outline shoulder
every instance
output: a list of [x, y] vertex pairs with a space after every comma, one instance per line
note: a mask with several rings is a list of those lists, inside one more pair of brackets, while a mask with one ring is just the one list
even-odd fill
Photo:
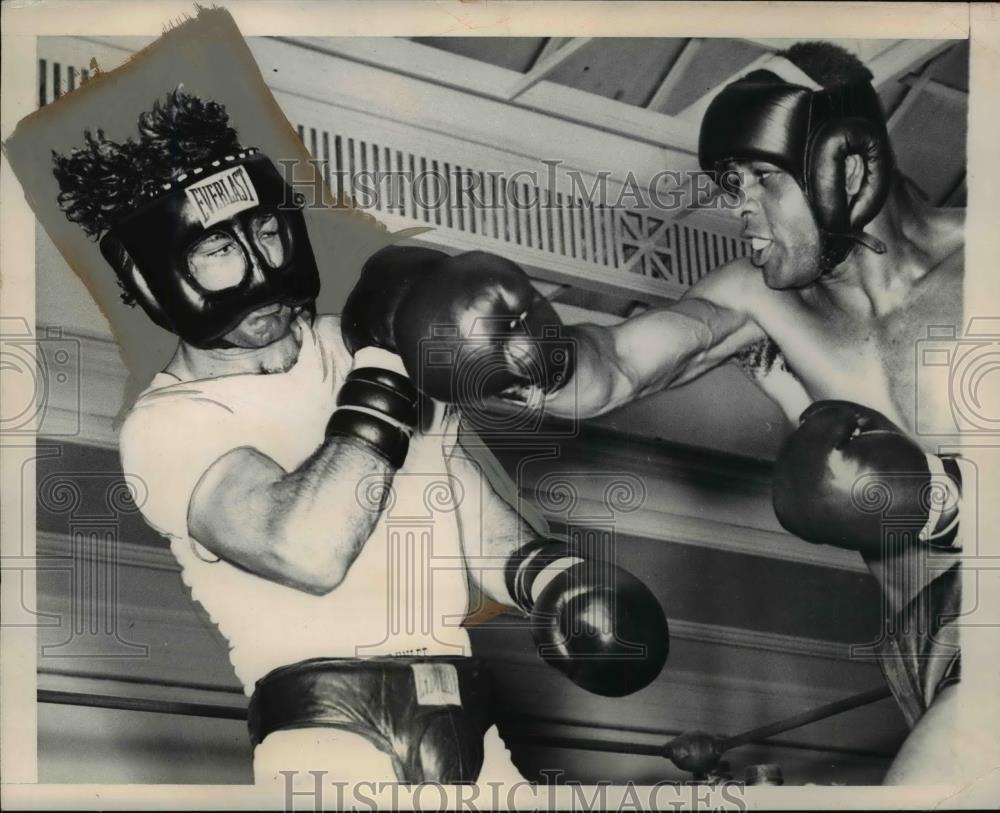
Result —
[[316, 315], [312, 323], [312, 328], [315, 333], [326, 336], [332, 334], [340, 335], [341, 318], [339, 315], [327, 314]]
[[936, 209], [937, 226], [935, 230], [937, 234], [934, 246], [934, 257], [936, 265], [948, 270], [961, 269], [963, 264], [965, 240], [965, 209]]
[[341, 319], [339, 315], [322, 314], [315, 317], [312, 323], [311, 328], [315, 341], [322, 354], [329, 358], [335, 371], [345, 371], [350, 368], [352, 361], [351, 356], [344, 343], [341, 330]]
[[914, 240], [929, 258], [933, 267], [946, 264], [948, 259], [961, 254], [965, 241], [965, 230], [966, 210], [962, 208], [934, 208], [927, 206], [918, 212], [918, 228], [914, 230]]
[[762, 273], [744, 256], [714, 269], [700, 280], [685, 293], [683, 299], [694, 298], [703, 299], [720, 306], [738, 310], [751, 310], [761, 297], [766, 297], [769, 291], [763, 280]]
[[126, 418], [125, 425], [146, 419], [150, 416], [168, 415], [180, 411], [221, 412], [232, 413], [232, 408], [219, 398], [215, 388], [211, 386], [216, 379], [203, 379], [187, 381], [180, 381], [172, 376], [161, 374], [153, 379], [150, 386], [137, 397]]
[[341, 319], [339, 315], [324, 314], [315, 316], [312, 322], [310, 328], [317, 343], [324, 347], [338, 350], [344, 346], [341, 331]]
[[127, 414], [120, 431], [120, 445], [123, 458], [130, 457], [140, 450], [167, 444], [176, 445], [186, 429], [218, 424], [232, 417], [233, 408], [201, 388], [201, 381], [179, 382], [160, 387], [151, 387], [142, 393]]

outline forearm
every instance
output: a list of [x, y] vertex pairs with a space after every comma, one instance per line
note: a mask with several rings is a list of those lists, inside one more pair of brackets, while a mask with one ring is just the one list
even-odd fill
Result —
[[480, 465], [471, 453], [456, 445], [455, 451], [447, 458], [448, 473], [462, 484], [463, 499], [459, 502], [457, 513], [466, 562], [471, 578], [490, 599], [501, 604], [516, 606], [507, 586], [505, 571], [511, 555], [530, 541], [538, 538], [539, 534], [527, 521], [496, 492]]
[[690, 379], [709, 369], [708, 355], [721, 338], [710, 328], [709, 320], [717, 320], [714, 306], [695, 300], [678, 303], [668, 309], [658, 309], [613, 326], [582, 324], [568, 328], [567, 333], [573, 342], [576, 355], [575, 372], [565, 387], [545, 399], [545, 409], [553, 416], [587, 418], [603, 414], [644, 396]]
[[629, 375], [618, 356], [613, 333], [608, 327], [593, 324], [578, 324], [565, 329], [566, 334], [572, 343], [575, 360], [575, 369], [567, 384], [544, 399], [544, 411], [553, 417], [570, 418], [587, 418], [602, 414], [627, 401], [635, 391], [636, 383]]
[[337, 397], [337, 407], [327, 424], [324, 441], [306, 461], [290, 473], [256, 449], [242, 447], [221, 458], [203, 477], [190, 502], [189, 525], [192, 535], [220, 556], [274, 581], [316, 593], [329, 592], [341, 582], [377, 523], [395, 471], [404, 464], [416, 415], [416, 391], [405, 377], [389, 369], [361, 364], [350, 371]]
[[318, 581], [321, 587], [333, 588], [344, 578], [377, 524], [396, 470], [385, 460], [358, 441], [335, 435], [326, 440], [313, 456], [295, 470], [279, 478], [267, 490], [267, 501], [272, 506], [270, 528], [276, 548], [289, 576], [296, 574], [309, 581]]

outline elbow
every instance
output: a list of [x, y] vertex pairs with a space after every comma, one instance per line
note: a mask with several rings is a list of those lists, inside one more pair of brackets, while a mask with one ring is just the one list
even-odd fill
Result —
[[272, 560], [272, 570], [276, 575], [279, 582], [317, 597], [325, 596], [337, 589], [346, 577], [351, 565], [336, 549], [329, 539], [318, 540], [316, 544], [303, 544], [301, 540], [278, 537], [277, 542], [271, 546]]
[[323, 597], [333, 592], [340, 584], [343, 580], [343, 576], [339, 577], [324, 577], [309, 573], [306, 577], [296, 582], [295, 586], [303, 592], [315, 597]]
[[346, 577], [349, 567], [340, 561], [313, 561], [300, 563], [295, 569], [295, 579], [299, 589], [315, 597], [322, 597], [331, 593], [339, 587]]

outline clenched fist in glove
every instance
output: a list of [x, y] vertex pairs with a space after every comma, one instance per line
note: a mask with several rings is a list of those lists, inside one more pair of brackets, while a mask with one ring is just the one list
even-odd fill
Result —
[[354, 358], [354, 366], [347, 376], [337, 400], [338, 407], [328, 423], [326, 436], [338, 435], [359, 441], [396, 468], [401, 467], [407, 456], [410, 438], [418, 420], [418, 394], [396, 349], [394, 316], [400, 302], [432, 264], [446, 256], [440, 252], [419, 248], [403, 250], [390, 248], [379, 252], [366, 263], [359, 280], [346, 302], [341, 315], [341, 330], [345, 345]]
[[411, 379], [423, 393], [437, 400], [456, 403], [474, 403], [492, 396], [515, 393], [524, 388], [538, 388], [548, 394], [564, 385], [573, 371], [572, 343], [562, 335], [561, 321], [548, 301], [535, 290], [525, 272], [509, 260], [483, 252], [470, 252], [452, 257], [429, 249], [408, 247], [388, 247], [373, 255], [366, 264], [359, 282], [346, 303], [342, 317], [342, 328], [349, 350], [370, 343], [400, 355]]
[[389, 246], [375, 253], [366, 261], [358, 281], [345, 303], [341, 316], [341, 331], [347, 349], [354, 355], [362, 348], [372, 346], [398, 354], [399, 350], [396, 334], [396, 316], [401, 304], [411, 293], [415, 285], [425, 280], [430, 272], [449, 256], [442, 252], [420, 247]]
[[533, 634], [541, 657], [582, 688], [600, 695], [616, 697], [631, 694], [645, 687], [659, 675], [667, 658], [669, 643], [667, 619], [657, 599], [645, 585], [625, 570], [605, 561], [580, 556], [568, 543], [553, 540], [536, 540], [522, 547], [508, 561], [506, 577], [510, 594], [520, 608], [531, 615]]
[[810, 542], [833, 545], [857, 551], [871, 558], [881, 556], [884, 530], [909, 531], [930, 543], [947, 535], [958, 522], [958, 470], [953, 461], [928, 455], [897, 426], [876, 410], [846, 401], [817, 401], [800, 416], [800, 427], [786, 439], [775, 464], [773, 479], [773, 506], [783, 528]]

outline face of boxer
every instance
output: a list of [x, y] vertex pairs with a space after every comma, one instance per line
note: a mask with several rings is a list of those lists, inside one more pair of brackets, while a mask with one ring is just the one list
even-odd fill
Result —
[[264, 347], [285, 337], [290, 331], [292, 322], [299, 310], [280, 303], [263, 307], [250, 313], [232, 330], [222, 337], [223, 342], [236, 347], [245, 348], [257, 348]]
[[101, 241], [101, 248], [127, 290], [140, 303], [154, 321], [192, 345], [203, 348], [216, 346], [261, 347], [285, 336], [297, 311], [310, 306], [319, 293], [319, 278], [301, 205], [270, 160], [252, 150], [227, 157], [182, 175], [160, 195], [119, 221]]
[[[262, 282], [264, 273], [260, 266], [261, 259], [274, 269], [283, 265], [287, 252], [281, 225], [276, 214], [264, 212], [245, 219], [233, 218], [200, 239], [188, 250], [187, 265], [192, 278], [205, 290], [213, 292], [231, 288], [241, 283], [248, 276]], [[244, 348], [254, 348], [266, 346], [286, 336], [297, 310], [284, 303], [272, 303], [247, 313], [237, 326], [222, 336], [223, 343]]]
[[733, 162], [729, 167], [739, 177], [744, 201], [740, 214], [743, 221], [742, 237], [751, 241], [751, 263], [762, 271], [765, 283], [772, 289], [801, 288], [815, 281], [820, 273], [821, 236], [811, 208], [803, 191], [792, 175], [775, 165], [764, 161]]

